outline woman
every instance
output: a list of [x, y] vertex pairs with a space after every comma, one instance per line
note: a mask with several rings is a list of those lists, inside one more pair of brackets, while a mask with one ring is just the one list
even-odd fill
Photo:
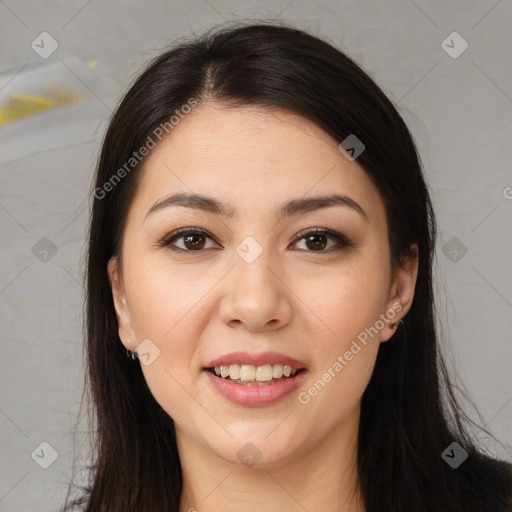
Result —
[[377, 85], [348, 56], [313, 36], [286, 26], [258, 24], [222, 31], [186, 42], [155, 59], [129, 90], [112, 118], [103, 145], [94, 187], [87, 274], [87, 353], [91, 395], [97, 426], [92, 485], [76, 503], [91, 512], [278, 510], [459, 512], [512, 510], [512, 466], [481, 454], [466, 434], [437, 343], [431, 268], [436, 233], [435, 218], [412, 137], [399, 114]]

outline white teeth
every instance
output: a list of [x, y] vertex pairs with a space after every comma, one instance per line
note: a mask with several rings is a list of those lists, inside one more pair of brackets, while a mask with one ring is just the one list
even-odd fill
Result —
[[299, 371], [291, 366], [278, 364], [273, 365], [269, 364], [258, 366], [243, 364], [232, 364], [228, 366], [224, 365], [214, 367], [215, 374], [220, 377], [247, 382], [257, 381], [258, 382], [268, 382], [280, 378], [293, 376]]
[[229, 366], [229, 375], [231, 379], [236, 380], [240, 379], [240, 365], [236, 364], [234, 364]]
[[272, 380], [273, 376], [273, 374], [272, 365], [268, 364], [263, 366], [258, 366], [256, 369], [256, 380], [262, 382], [264, 382]]
[[281, 378], [283, 375], [283, 365], [279, 364], [275, 364], [277, 365], [273, 365], [273, 378]]
[[240, 367], [240, 380], [245, 381], [254, 381], [255, 379], [256, 374], [256, 370], [255, 366], [251, 365], [242, 364]]

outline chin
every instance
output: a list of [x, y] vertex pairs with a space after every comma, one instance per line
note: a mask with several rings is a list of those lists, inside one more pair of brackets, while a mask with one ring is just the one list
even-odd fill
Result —
[[[281, 466], [290, 463], [297, 457], [298, 449], [295, 436], [284, 432], [279, 435], [271, 430], [276, 428], [276, 423], [274, 423], [271, 428], [262, 430], [261, 427], [250, 429], [246, 429], [246, 433], [242, 436], [238, 435], [233, 439], [228, 440], [216, 445], [212, 445], [212, 438], [208, 439], [208, 444], [214, 453], [228, 462], [240, 466], [255, 469], [262, 469]], [[290, 445], [290, 440], [294, 440], [294, 444]], [[268, 431], [273, 433], [268, 436]]]

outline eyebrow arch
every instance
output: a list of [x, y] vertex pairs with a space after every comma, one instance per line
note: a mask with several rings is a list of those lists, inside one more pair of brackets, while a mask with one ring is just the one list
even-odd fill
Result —
[[[367, 221], [369, 220], [366, 212], [356, 201], [345, 195], [334, 194], [332, 195], [310, 197], [290, 200], [282, 205], [276, 212], [276, 216], [279, 222], [288, 216], [312, 211], [332, 206], [344, 206], [349, 207], [356, 211]], [[145, 221], [149, 215], [155, 212], [171, 206], [179, 206], [196, 209], [210, 213], [231, 218], [236, 215], [236, 209], [213, 198], [199, 194], [193, 193], [174, 193], [156, 202], [148, 211], [144, 220]]]

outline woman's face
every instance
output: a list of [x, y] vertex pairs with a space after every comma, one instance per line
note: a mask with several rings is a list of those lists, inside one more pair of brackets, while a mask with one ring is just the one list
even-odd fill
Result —
[[[174, 421], [179, 442], [239, 464], [277, 465], [303, 456], [324, 442], [357, 432], [360, 398], [371, 376], [380, 343], [389, 339], [395, 331], [388, 325], [406, 315], [412, 301], [416, 277], [416, 259], [392, 275], [385, 210], [380, 194], [360, 166], [340, 151], [335, 141], [312, 123], [292, 114], [254, 107], [235, 108], [209, 103], [194, 108], [147, 157], [139, 187], [129, 210], [122, 249], [122, 269], [111, 259], [109, 270], [122, 343], [131, 350], [137, 348], [143, 374], [155, 399]], [[338, 200], [324, 201], [329, 196], [340, 196]], [[223, 375], [214, 375], [216, 365]]]

